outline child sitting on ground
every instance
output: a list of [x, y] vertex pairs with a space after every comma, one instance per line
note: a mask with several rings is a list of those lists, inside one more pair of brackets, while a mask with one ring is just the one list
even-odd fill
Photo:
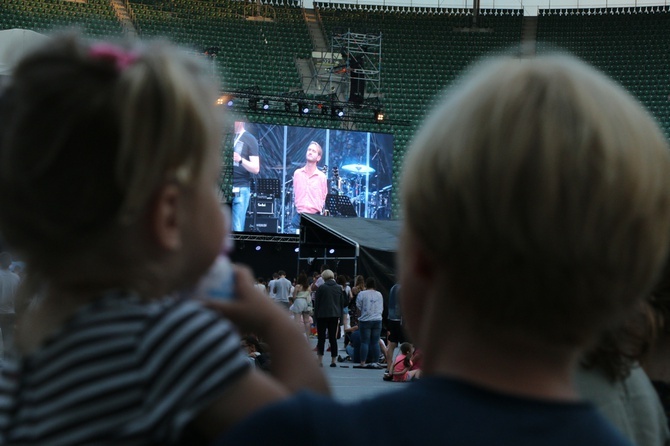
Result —
[[394, 382], [401, 382], [408, 381], [407, 377], [409, 372], [412, 365], [411, 357], [413, 348], [410, 343], [405, 342], [401, 344], [400, 349], [400, 354], [395, 358], [392, 371], [392, 377]]
[[410, 368], [409, 374], [411, 375], [412, 380], [420, 379], [422, 374], [423, 362], [423, 351], [419, 348], [414, 348], [412, 354], [411, 360], [412, 364]]
[[268, 372], [271, 370], [271, 357], [265, 345], [253, 334], [242, 336], [241, 345], [243, 352], [247, 353], [247, 358], [249, 362], [259, 369]]
[[417, 367], [416, 368], [413, 360], [415, 355], [416, 350], [413, 348], [412, 344], [406, 342], [401, 344], [400, 349], [400, 354], [396, 357], [394, 361], [391, 375], [385, 373], [383, 379], [386, 381], [405, 382], [420, 378], [421, 369]]

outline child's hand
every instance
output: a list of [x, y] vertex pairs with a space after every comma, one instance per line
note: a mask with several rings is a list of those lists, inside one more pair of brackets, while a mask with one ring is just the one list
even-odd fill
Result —
[[234, 265], [235, 291], [235, 298], [231, 300], [206, 300], [205, 305], [226, 317], [236, 324], [241, 332], [252, 332], [268, 342], [273, 354], [271, 374], [292, 393], [307, 389], [322, 394], [329, 394], [328, 382], [314, 359], [314, 354], [304, 337], [304, 333], [289, 316], [289, 312], [275, 303], [261, 291], [254, 287], [254, 282], [251, 272], [248, 268]]
[[288, 319], [288, 313], [284, 311], [254, 286], [254, 280], [249, 268], [234, 264], [234, 280], [235, 286], [234, 299], [226, 301], [216, 300], [205, 300], [204, 304], [209, 308], [216, 311], [229, 319], [238, 327], [241, 332], [250, 332], [258, 334], [265, 334], [272, 323], [279, 320]]

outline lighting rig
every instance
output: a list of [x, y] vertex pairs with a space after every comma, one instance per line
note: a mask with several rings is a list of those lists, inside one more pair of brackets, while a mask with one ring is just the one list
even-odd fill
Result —
[[217, 102], [229, 109], [243, 113], [264, 114], [285, 117], [293, 117], [297, 116], [308, 119], [353, 122], [361, 122], [397, 125], [409, 125], [409, 121], [392, 119], [385, 112], [380, 100], [378, 99], [369, 100], [361, 104], [354, 104], [337, 100], [331, 96], [311, 98], [304, 97], [304, 93], [300, 92], [281, 95], [272, 95], [262, 94], [257, 86], [248, 90], [222, 92]]

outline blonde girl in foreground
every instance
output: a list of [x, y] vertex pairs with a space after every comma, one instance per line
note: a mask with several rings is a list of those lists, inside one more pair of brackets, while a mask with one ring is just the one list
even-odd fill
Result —
[[[292, 348], [276, 352], [275, 381], [251, 369], [239, 348], [240, 340], [228, 322], [193, 300], [162, 297], [193, 286], [213, 262], [223, 242], [225, 223], [215, 189], [220, 175], [220, 119], [214, 107], [216, 90], [199, 64], [184, 53], [161, 43], [123, 47], [102, 43], [88, 44], [71, 35], [53, 38], [20, 60], [8, 85], [0, 93], [0, 229], [9, 246], [27, 262], [33, 289], [43, 297], [41, 305], [19, 321], [16, 350], [5, 363], [0, 380], [0, 444], [170, 444], [208, 441], [260, 405], [279, 399], [302, 386], [324, 391], [326, 387], [305, 345], [302, 335], [285, 315], [256, 293], [249, 271], [236, 269], [236, 291], [239, 301], [251, 301], [260, 313], [274, 321], [255, 330]], [[289, 363], [304, 363], [299, 373], [284, 373]]]

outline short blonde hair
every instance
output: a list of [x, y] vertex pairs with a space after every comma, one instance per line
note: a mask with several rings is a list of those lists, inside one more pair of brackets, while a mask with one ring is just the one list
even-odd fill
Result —
[[321, 274], [321, 275], [324, 280], [329, 280], [334, 278], [334, 274], [332, 270], [326, 269]]
[[318, 148], [319, 152], [319, 156], [323, 156], [323, 150], [321, 146], [318, 142], [314, 141], [311, 141], [308, 145], [308, 147], [314, 145]]
[[477, 320], [482, 329], [508, 331], [566, 345], [584, 344], [606, 325], [618, 318], [634, 301], [649, 290], [666, 257], [670, 227], [670, 155], [665, 138], [650, 115], [621, 87], [572, 56], [556, 55], [531, 59], [498, 58], [476, 67], [433, 114], [418, 133], [407, 155], [401, 181], [402, 207], [408, 230], [437, 264], [445, 269], [457, 305]]
[[[217, 148], [221, 134], [219, 120], [215, 111], [216, 86], [203, 66], [186, 53], [167, 44], [158, 42], [118, 47], [116, 53], [133, 61], [121, 67], [113, 55], [97, 56], [90, 45], [74, 35], [62, 35], [53, 38], [23, 58], [18, 64], [7, 88], [0, 93], [0, 113], [2, 124], [0, 131], [0, 187], [13, 193], [0, 195], [0, 228], [9, 243], [30, 260], [31, 266], [53, 267], [65, 261], [64, 254], [90, 250], [93, 244], [107, 240], [107, 246], [115, 246], [110, 236], [137, 222], [157, 188], [169, 180], [188, 185], [201, 173], [206, 155]], [[117, 254], [128, 247], [117, 246]]]

